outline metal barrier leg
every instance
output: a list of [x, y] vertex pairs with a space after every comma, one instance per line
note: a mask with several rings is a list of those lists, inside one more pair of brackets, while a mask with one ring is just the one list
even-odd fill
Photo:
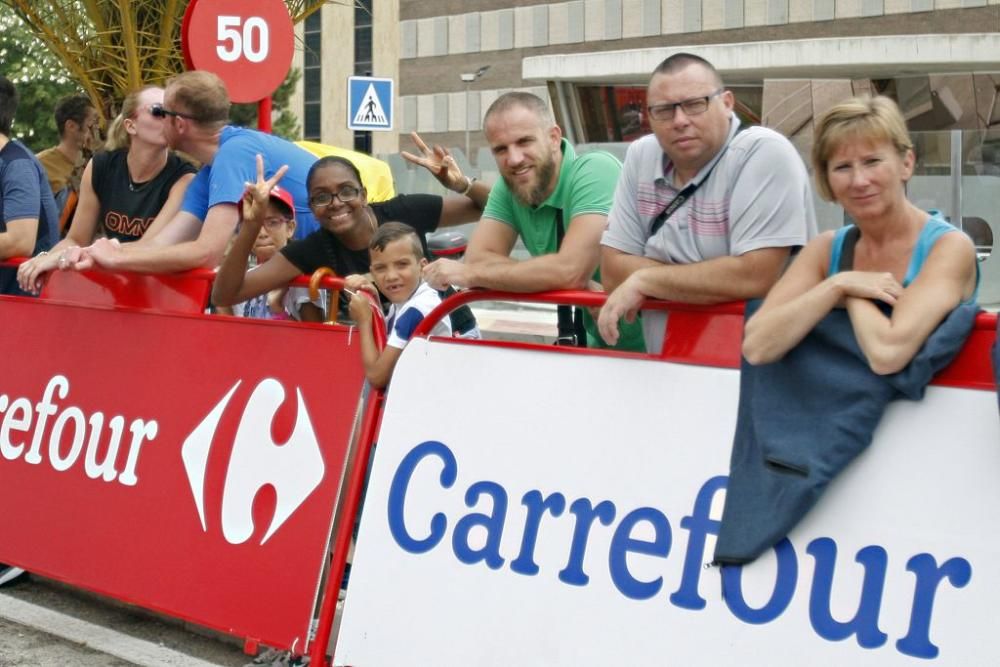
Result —
[[385, 395], [383, 390], [372, 391], [365, 410], [354, 464], [348, 472], [348, 487], [335, 538], [329, 573], [319, 616], [316, 635], [309, 652], [310, 664], [318, 667], [332, 664], [332, 654], [327, 661], [326, 649], [329, 644], [342, 580], [353, 531], [375, 438], [381, 418]]

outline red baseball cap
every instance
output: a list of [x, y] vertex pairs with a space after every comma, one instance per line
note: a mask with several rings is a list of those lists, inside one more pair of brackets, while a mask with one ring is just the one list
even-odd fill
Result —
[[286, 205], [293, 217], [294, 217], [295, 211], [294, 199], [291, 193], [277, 185], [275, 185], [271, 190], [270, 197], [279, 201]]

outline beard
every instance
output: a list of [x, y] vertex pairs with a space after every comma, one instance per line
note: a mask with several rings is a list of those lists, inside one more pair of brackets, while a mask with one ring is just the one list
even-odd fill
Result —
[[536, 177], [532, 183], [521, 185], [516, 184], [505, 174], [503, 178], [515, 198], [521, 203], [527, 206], [536, 207], [546, 200], [551, 193], [549, 187], [555, 174], [556, 165], [551, 151], [536, 167]]

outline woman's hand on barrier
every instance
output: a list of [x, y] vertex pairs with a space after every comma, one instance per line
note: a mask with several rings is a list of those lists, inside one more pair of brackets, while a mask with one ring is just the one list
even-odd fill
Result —
[[844, 271], [836, 274], [831, 278], [845, 297], [855, 297], [882, 301], [893, 306], [902, 294], [904, 288], [890, 272]]
[[464, 175], [451, 154], [446, 148], [436, 145], [430, 149], [416, 132], [411, 132], [411, 138], [420, 150], [421, 156], [405, 151], [401, 152], [402, 157], [412, 163], [423, 167], [432, 173], [435, 177], [446, 189], [460, 193], [470, 186], [470, 180]]
[[58, 268], [62, 252], [40, 254], [21, 264], [17, 271], [17, 278], [20, 288], [25, 291], [34, 294], [39, 293], [45, 281], [45, 274]]
[[624, 317], [627, 322], [634, 322], [645, 296], [639, 289], [634, 274], [615, 289], [608, 297], [604, 305], [600, 310], [598, 321], [599, 333], [606, 343], [613, 346], [618, 342], [620, 334], [618, 326], [619, 320]]
[[242, 201], [242, 212], [244, 221], [254, 223], [259, 227], [265, 218], [272, 189], [277, 185], [288, 170], [288, 166], [284, 165], [277, 169], [273, 176], [267, 179], [264, 178], [264, 164], [262, 155], [258, 153], [256, 157], [256, 165], [257, 177], [255, 183], [245, 182], [245, 188]]

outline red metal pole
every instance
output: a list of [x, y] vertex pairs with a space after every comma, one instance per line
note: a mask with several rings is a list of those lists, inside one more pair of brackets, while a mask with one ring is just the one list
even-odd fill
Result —
[[258, 104], [258, 127], [260, 131], [271, 133], [272, 129], [271, 115], [272, 109], [272, 101], [270, 95], [268, 97], [261, 99]]
[[339, 595], [355, 521], [360, 503], [369, 461], [381, 418], [385, 391], [372, 389], [366, 404], [353, 468], [348, 471], [347, 490], [344, 506], [341, 511], [340, 522], [334, 544], [327, 582], [319, 616], [316, 635], [310, 648], [310, 664], [320, 667], [328, 667], [332, 662], [325, 653], [329, 643]]

